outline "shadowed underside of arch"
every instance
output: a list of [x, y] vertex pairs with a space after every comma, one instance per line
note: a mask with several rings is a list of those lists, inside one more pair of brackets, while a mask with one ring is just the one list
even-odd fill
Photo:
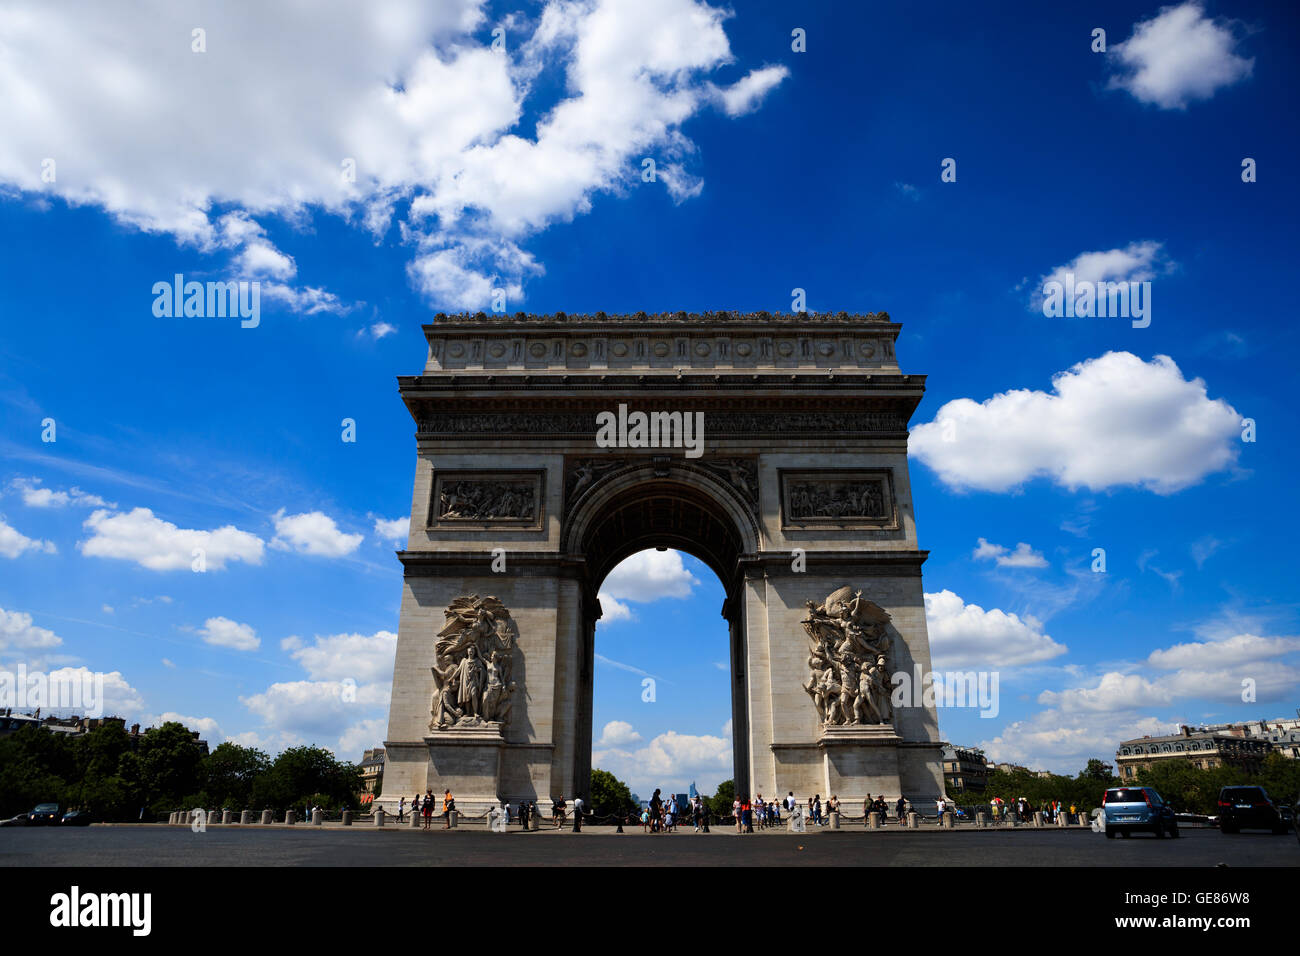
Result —
[[679, 468], [667, 476], [645, 466], [601, 480], [577, 502], [564, 528], [564, 550], [585, 558], [590, 589], [593, 594], [613, 568], [632, 554], [651, 548], [673, 548], [691, 554], [710, 566], [731, 596], [737, 582], [737, 559], [758, 549], [757, 528], [752, 514], [737, 493], [718, 479]]

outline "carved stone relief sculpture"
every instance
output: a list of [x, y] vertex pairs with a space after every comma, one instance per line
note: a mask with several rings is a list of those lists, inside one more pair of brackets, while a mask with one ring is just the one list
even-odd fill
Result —
[[835, 591], [821, 604], [805, 602], [810, 616], [801, 622], [810, 642], [809, 666], [811, 675], [804, 688], [811, 697], [823, 726], [887, 724], [893, 720], [888, 665], [890, 639], [887, 629], [891, 616], [876, 604], [862, 598], [861, 591], [846, 586]]
[[444, 611], [446, 622], [436, 639], [433, 672], [435, 689], [431, 704], [430, 730], [505, 724], [509, 721], [516, 684], [511, 678], [517, 652], [518, 630], [508, 611], [496, 597], [479, 598], [476, 594], [455, 599]]

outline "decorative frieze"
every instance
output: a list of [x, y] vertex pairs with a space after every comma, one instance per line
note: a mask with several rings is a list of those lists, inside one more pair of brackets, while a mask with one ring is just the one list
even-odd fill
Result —
[[[906, 432], [906, 422], [902, 415], [890, 412], [705, 412], [705, 434], [717, 436], [760, 435], [792, 435], [879, 434]], [[591, 436], [593, 443], [597, 429], [596, 412], [500, 412], [440, 411], [436, 417], [419, 421], [417, 438], [459, 437], [481, 435], [486, 437]]]
[[429, 511], [429, 527], [492, 523], [532, 527], [540, 527], [544, 472], [478, 471], [474, 472], [436, 471]]
[[881, 470], [780, 471], [782, 519], [784, 528], [889, 529], [897, 528], [897, 512], [891, 471]]

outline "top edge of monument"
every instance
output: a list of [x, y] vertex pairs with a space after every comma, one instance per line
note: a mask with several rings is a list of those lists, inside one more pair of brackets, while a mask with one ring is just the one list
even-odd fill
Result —
[[755, 312], [722, 311], [710, 312], [663, 312], [607, 313], [602, 311], [593, 313], [463, 313], [453, 314], [437, 313], [432, 324], [423, 326], [428, 332], [458, 327], [501, 328], [546, 326], [551, 327], [606, 325], [677, 326], [742, 325], [801, 326], [847, 326], [874, 325], [895, 326], [887, 312], [856, 313], [840, 312], [802, 312], [790, 313], [759, 311]]

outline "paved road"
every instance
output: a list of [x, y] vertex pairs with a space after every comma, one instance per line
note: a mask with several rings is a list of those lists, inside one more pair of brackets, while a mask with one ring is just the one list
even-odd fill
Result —
[[468, 830], [423, 832], [388, 828], [212, 828], [200, 835], [180, 827], [125, 825], [71, 829], [9, 828], [0, 831], [0, 866], [366, 866], [501, 865], [810, 866], [843, 865], [894, 866], [975, 865], [1212, 867], [1224, 862], [1230, 866], [1298, 866], [1300, 847], [1296, 837], [1252, 833], [1226, 836], [1215, 830], [1184, 830], [1182, 838], [1161, 840], [1145, 835], [1111, 841], [1087, 830], [1035, 830], [964, 832], [814, 832], [798, 835], [777, 832], [740, 836], [726, 830], [700, 836], [689, 831], [648, 836], [637, 831], [619, 835], [603, 830], [496, 834]]

